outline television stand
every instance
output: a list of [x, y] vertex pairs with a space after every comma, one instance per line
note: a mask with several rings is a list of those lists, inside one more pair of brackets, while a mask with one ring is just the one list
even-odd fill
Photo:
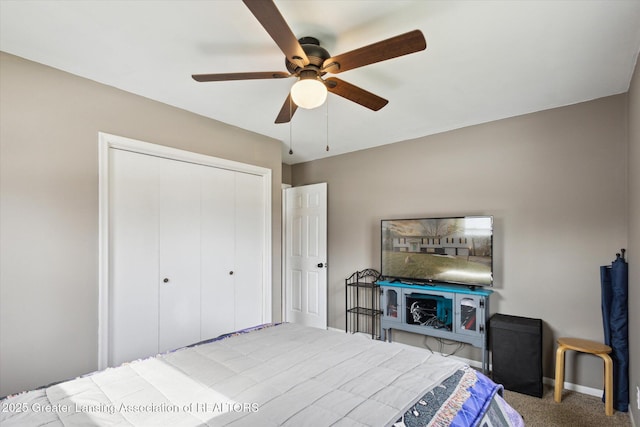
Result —
[[421, 284], [410, 284], [389, 280], [377, 281], [380, 287], [381, 329], [381, 340], [392, 341], [392, 330], [401, 330], [433, 337], [452, 340], [469, 344], [482, 350], [482, 369], [486, 374], [489, 369], [489, 362], [487, 342], [487, 326], [490, 313], [489, 298], [494, 291], [479, 287], [441, 284], [437, 283]]

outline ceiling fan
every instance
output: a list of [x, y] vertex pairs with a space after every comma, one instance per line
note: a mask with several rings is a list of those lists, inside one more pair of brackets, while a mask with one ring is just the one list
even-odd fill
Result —
[[328, 91], [377, 112], [387, 104], [387, 100], [338, 78], [334, 77], [322, 78], [327, 73], [335, 74], [378, 62], [417, 52], [426, 49], [426, 41], [421, 31], [415, 30], [332, 57], [320, 44], [316, 38], [310, 37], [296, 38], [272, 0], [242, 0], [286, 56], [285, 64], [288, 72], [278, 71], [207, 74], [196, 74], [191, 76], [195, 81], [202, 82], [259, 79], [273, 79], [297, 77], [298, 81], [294, 84], [274, 123], [285, 123], [290, 121], [297, 108], [316, 108], [324, 103]]

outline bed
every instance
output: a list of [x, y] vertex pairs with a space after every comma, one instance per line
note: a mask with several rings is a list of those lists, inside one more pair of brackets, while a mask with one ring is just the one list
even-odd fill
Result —
[[363, 335], [316, 329], [290, 323], [264, 325], [233, 333], [144, 360], [140, 360], [6, 398], [1, 401], [0, 423], [3, 427], [16, 426], [259, 426], [477, 426], [487, 427], [524, 425], [521, 418], [501, 397], [501, 387], [462, 362], [407, 345], [372, 340]]

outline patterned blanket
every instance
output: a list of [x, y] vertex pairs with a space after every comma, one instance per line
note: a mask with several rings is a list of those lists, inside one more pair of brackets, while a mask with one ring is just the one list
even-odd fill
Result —
[[394, 427], [417, 427], [436, 426], [469, 427], [473, 426], [490, 427], [504, 427], [525, 426], [521, 416], [502, 399], [502, 386], [495, 383], [481, 373], [467, 366], [452, 375], [426, 394], [394, 424]]

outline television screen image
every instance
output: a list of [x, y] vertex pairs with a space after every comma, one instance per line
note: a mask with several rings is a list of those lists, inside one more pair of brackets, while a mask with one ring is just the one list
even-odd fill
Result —
[[458, 284], [472, 286], [493, 286], [493, 216], [468, 216], [466, 217], [381, 220], [381, 272], [384, 277], [417, 282]]

